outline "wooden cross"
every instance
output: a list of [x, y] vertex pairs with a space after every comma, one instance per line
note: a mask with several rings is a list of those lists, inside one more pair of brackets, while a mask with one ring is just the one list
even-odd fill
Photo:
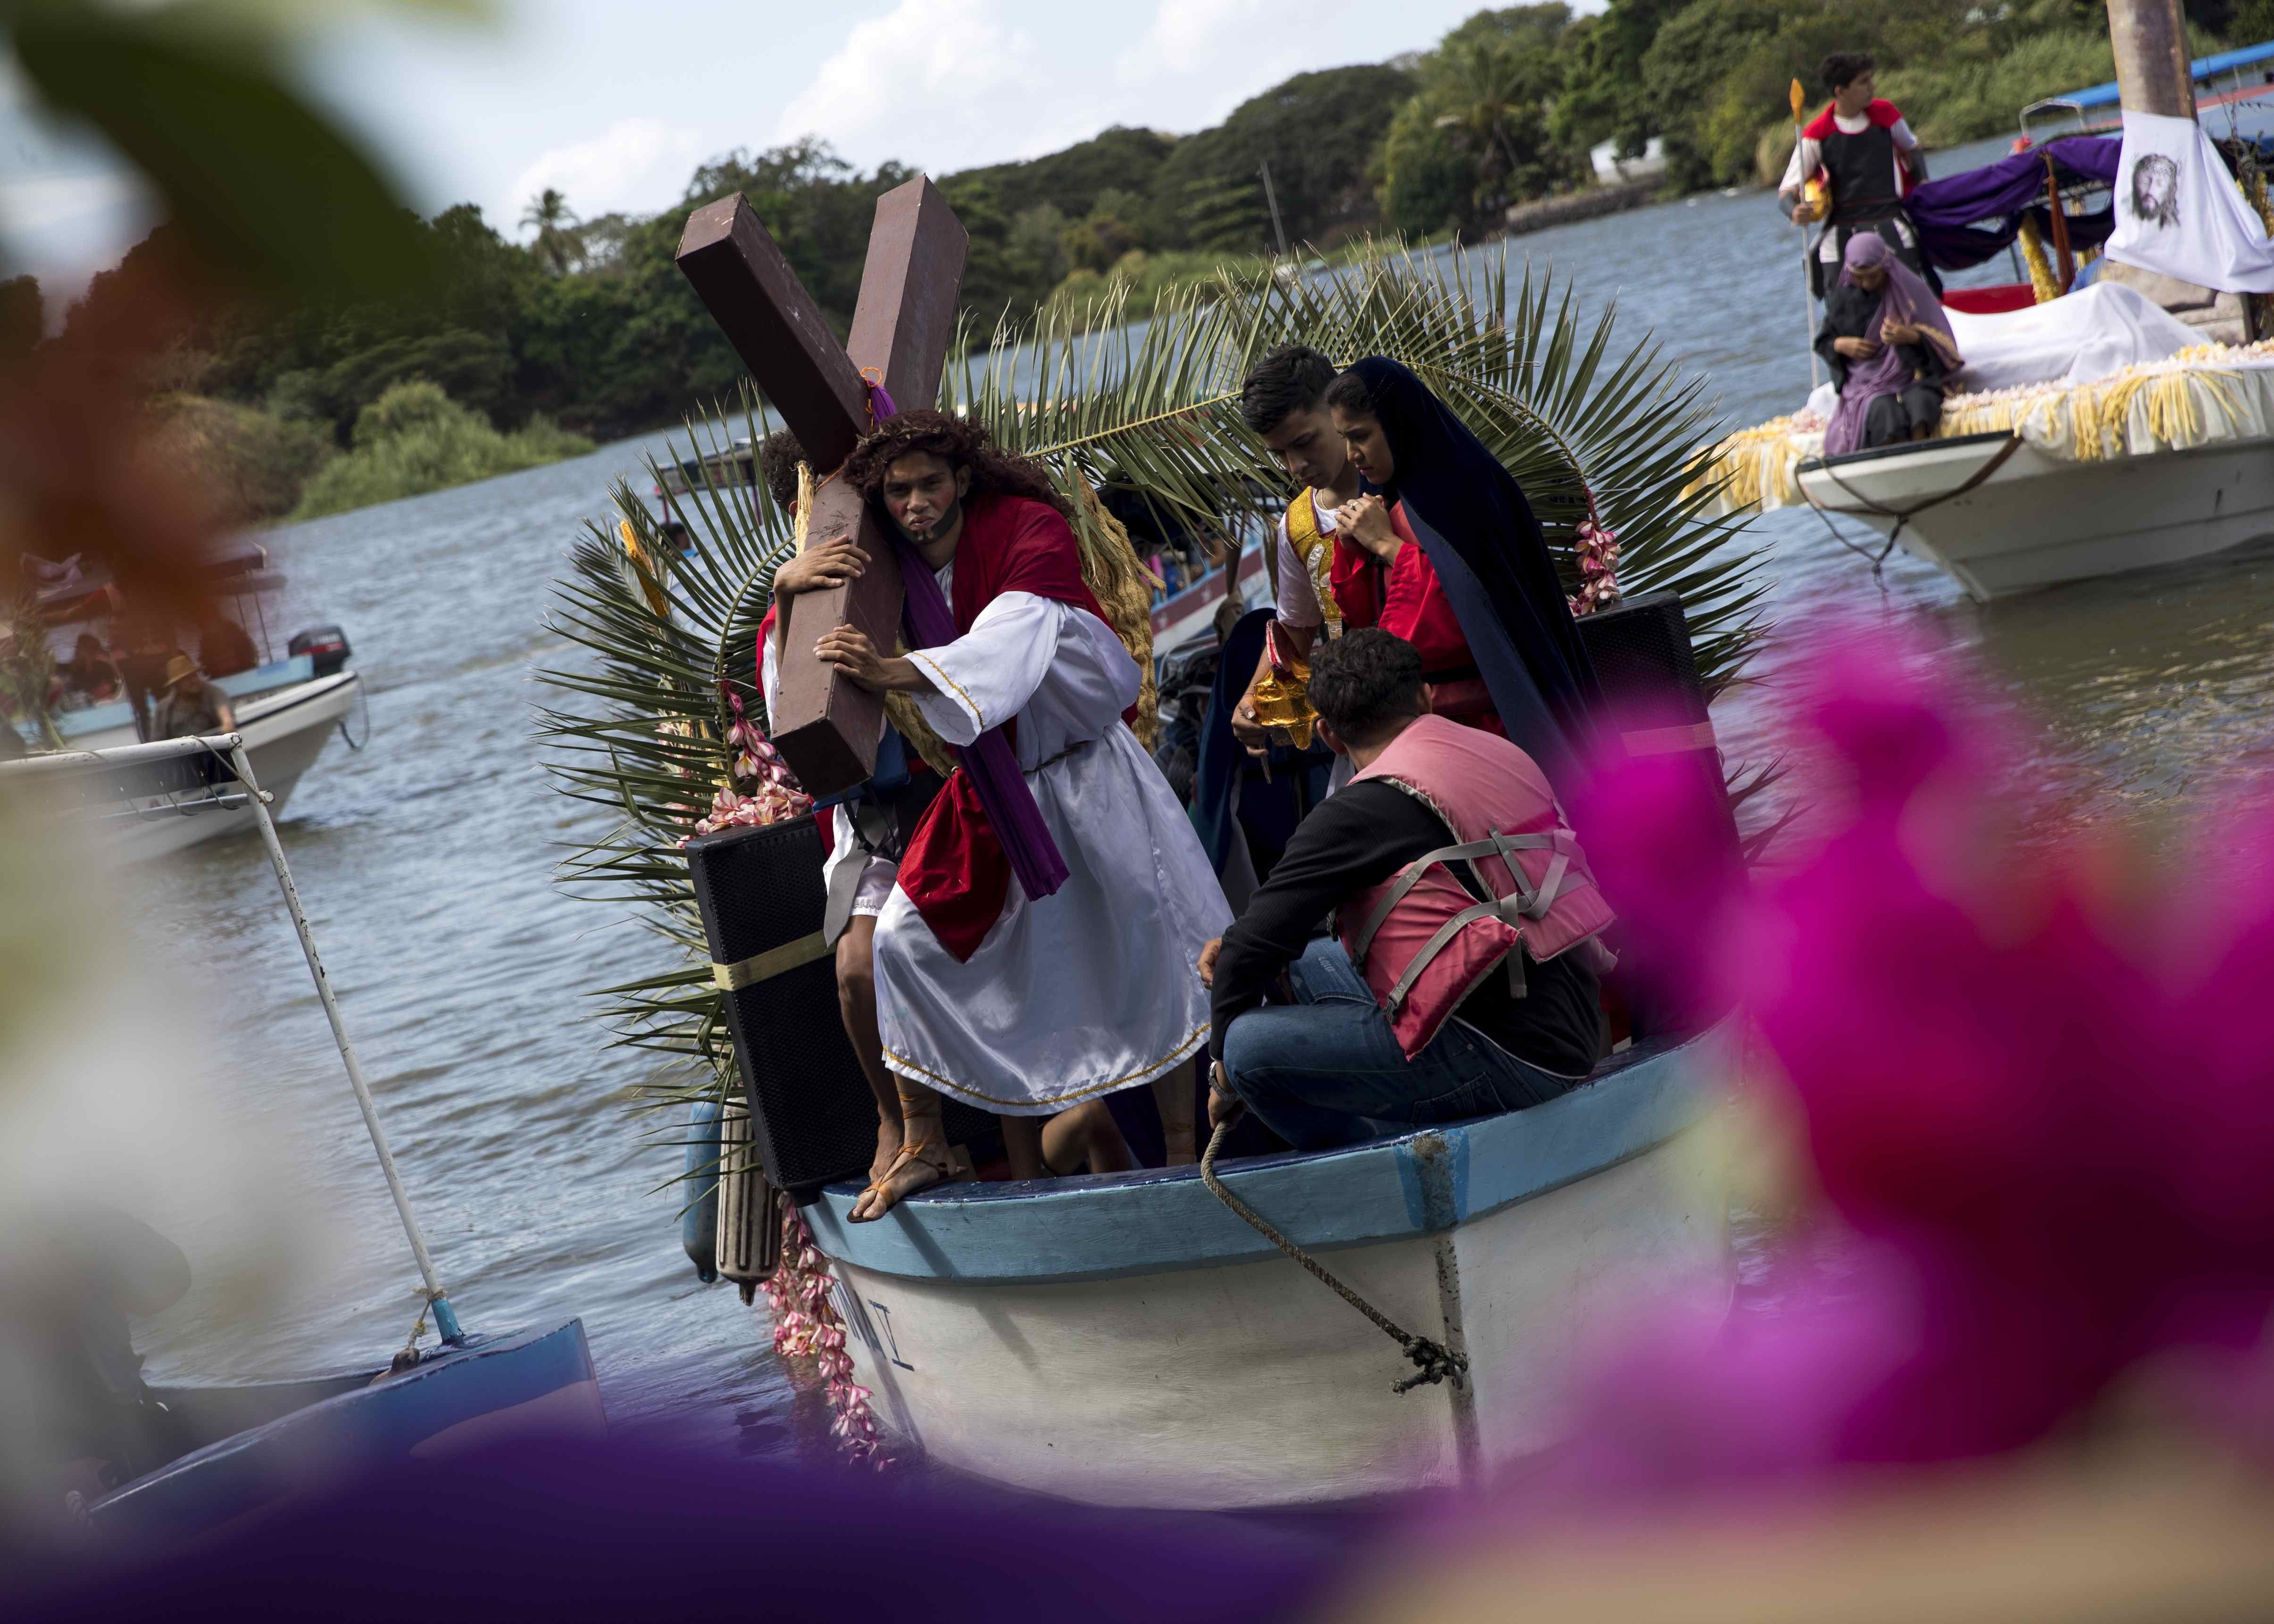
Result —
[[[852, 787], [871, 776], [882, 725], [882, 700], [813, 657], [813, 644], [828, 628], [850, 623], [889, 652], [900, 632], [903, 589], [892, 538], [858, 493], [832, 477], [871, 425], [864, 373], [879, 380], [899, 407], [932, 406], [953, 330], [968, 237], [931, 182], [920, 177], [878, 199], [849, 341], [842, 347], [749, 204], [739, 194], [707, 205], [689, 215], [676, 261], [772, 405], [798, 438], [821, 483], [806, 523], [812, 541], [851, 532], [869, 560], [864, 574], [849, 584], [784, 601], [777, 708], [768, 719], [774, 745], [808, 793], [825, 797]], [[797, 630], [788, 633], [792, 601], [797, 609]]]

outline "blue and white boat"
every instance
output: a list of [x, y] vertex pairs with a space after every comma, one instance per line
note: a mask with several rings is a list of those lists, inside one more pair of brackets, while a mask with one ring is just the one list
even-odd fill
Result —
[[[79, 1507], [97, 1536], [145, 1549], [239, 1528], [282, 1503], [373, 1468], [532, 1435], [588, 1436], [605, 1432], [606, 1417], [581, 1320], [493, 1337], [463, 1332], [411, 1207], [291, 876], [270, 810], [275, 797], [260, 785], [241, 733], [88, 751], [67, 751], [0, 763], [0, 793], [65, 821], [97, 815], [106, 807], [164, 799], [212, 816], [242, 814], [259, 830], [421, 1280], [424, 1304], [410, 1345], [387, 1364], [313, 1379], [261, 1384], [148, 1388], [119, 1396], [121, 1427], [138, 1440], [125, 1455], [139, 1475]], [[440, 1345], [421, 1350], [417, 1342], [430, 1320]]]
[[1101, 1504], [1199, 1509], [1326, 1505], [1434, 1487], [1483, 1486], [1570, 1434], [1574, 1365], [1642, 1304], [1677, 1302], [1726, 1312], [1736, 1282], [1720, 1162], [1707, 1123], [1732, 1056], [1730, 1034], [1720, 1028], [1685, 1041], [1642, 1045], [1611, 1058], [1589, 1083], [1544, 1106], [1329, 1152], [1286, 1153], [1223, 1165], [1224, 1185], [1404, 1329], [1467, 1360], [1465, 1378], [1395, 1390], [1414, 1370], [1396, 1342], [1212, 1196], [1193, 1168], [1022, 1183], [940, 1184], [915, 1193], [872, 1223], [849, 1222], [856, 1184], [831, 1185], [805, 1214], [832, 1274], [857, 1372], [882, 1425], [935, 1462], [1038, 1492]]

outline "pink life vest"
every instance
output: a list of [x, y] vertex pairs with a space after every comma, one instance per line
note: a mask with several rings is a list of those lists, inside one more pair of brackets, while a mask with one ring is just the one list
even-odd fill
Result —
[[[1543, 963], [1597, 936], [1615, 921], [1544, 775], [1529, 756], [1505, 738], [1427, 714], [1409, 726], [1353, 782], [1384, 779], [1429, 805], [1454, 832], [1455, 843], [1426, 853], [1392, 877], [1347, 899], [1337, 912], [1342, 944], [1389, 1019], [1404, 1055], [1413, 1058], [1484, 977], [1506, 961], [1513, 992], [1523, 996], [1523, 958]], [[1448, 869], [1465, 862], [1490, 901], [1480, 902]]]

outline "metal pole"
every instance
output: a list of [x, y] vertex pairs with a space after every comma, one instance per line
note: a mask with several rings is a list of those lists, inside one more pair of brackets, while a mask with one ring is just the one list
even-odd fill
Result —
[[1810, 256], [1805, 238], [1807, 228], [1803, 225], [1803, 242], [1802, 265], [1801, 289], [1803, 294], [1805, 341], [1810, 358], [1811, 385], [1811, 395], [1819, 385], [1821, 359], [1814, 347], [1817, 324], [1814, 310], [1814, 302], [1810, 289]]
[[1280, 257], [1284, 261], [1291, 257], [1276, 201], [1267, 161], [1259, 164], [1275, 230]]
[[213, 742], [227, 741], [230, 765], [245, 789], [266, 847], [378, 1159], [412, 1250], [433, 1312], [438, 1333], [447, 1344], [464, 1340], [403, 1186], [371, 1094], [330, 986], [268, 808], [269, 794], [258, 787], [240, 734], [229, 734]]

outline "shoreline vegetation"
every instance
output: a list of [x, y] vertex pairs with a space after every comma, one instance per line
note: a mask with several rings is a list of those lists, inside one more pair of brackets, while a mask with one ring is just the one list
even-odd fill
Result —
[[[1787, 87], [1796, 76], [1820, 103], [1815, 66], [1829, 49], [1868, 49], [1880, 60], [1880, 86], [1931, 147], [2006, 132], [2027, 101], [2114, 77], [2105, 9], [2094, 0], [1612, 0], [1593, 17], [1549, 3], [1477, 11], [1424, 53], [1299, 74], [1239, 106], [1220, 125], [1183, 136], [1118, 125], [1061, 152], [937, 177], [972, 237], [961, 304], [975, 341], [1033, 318], [1141, 320], [1199, 286], [1276, 267], [1281, 230], [1298, 264], [1344, 262], [1386, 245], [1472, 243], [1707, 188], [1772, 184], [1791, 149]], [[744, 371], [672, 260], [688, 210], [738, 191], [749, 199], [840, 334], [850, 324], [875, 198], [920, 172], [897, 161], [863, 173], [813, 138], [761, 151], [737, 148], [697, 168], [679, 199], [653, 214], [580, 217], [557, 191], [531, 199], [511, 239], [468, 203], [412, 223], [427, 267], [416, 293], [379, 302], [239, 297], [204, 317], [148, 369], [140, 391], [169, 454], [200, 459], [237, 523], [259, 523], [335, 512], [576, 455], [594, 443], [672, 427], [740, 387]], [[97, 327], [162, 287], [180, 247], [162, 225], [72, 306], [64, 326]], [[2186, 0], [2197, 50], [2274, 36], [2274, 0]], [[34, 348], [45, 324], [36, 282], [0, 282], [0, 350]], [[1660, 139], [1665, 169], [1645, 182], [1598, 179], [1598, 163], [1636, 157]], [[1260, 171], [1268, 163], [1279, 217], [1274, 222]]]

